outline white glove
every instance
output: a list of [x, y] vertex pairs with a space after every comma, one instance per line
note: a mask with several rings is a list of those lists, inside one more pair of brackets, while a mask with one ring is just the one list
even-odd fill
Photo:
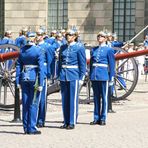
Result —
[[47, 79], [47, 86], [50, 86], [50, 79]]
[[19, 84], [18, 83], [16, 87], [18, 88], [16, 89], [21, 89], [21, 85]]
[[55, 52], [55, 59], [58, 59], [59, 55], [59, 53], [57, 52]]
[[110, 81], [109, 84], [109, 86], [113, 86], [114, 85], [114, 81]]
[[43, 88], [44, 87], [40, 86], [36, 89], [41, 92]]
[[83, 85], [84, 81], [83, 80], [79, 80], [79, 86]]

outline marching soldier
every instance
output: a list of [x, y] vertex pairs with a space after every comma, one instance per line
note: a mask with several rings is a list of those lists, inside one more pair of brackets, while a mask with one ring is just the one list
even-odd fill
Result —
[[44, 30], [40, 29], [38, 29], [36, 33], [37, 33], [37, 37], [36, 39], [38, 46], [42, 48], [42, 53], [44, 57], [44, 65], [42, 67], [44, 70], [44, 76], [43, 89], [41, 93], [41, 95], [39, 107], [38, 118], [37, 123], [37, 127], [44, 127], [45, 125], [46, 110], [47, 106], [47, 81], [49, 81], [51, 72], [50, 67], [51, 67], [51, 63], [53, 58], [53, 51], [52, 46], [44, 41], [44, 37], [45, 33]]
[[91, 52], [90, 67], [90, 79], [92, 83], [93, 92], [94, 96], [94, 118], [93, 122], [90, 122], [90, 125], [95, 125], [97, 124], [102, 125], [106, 125], [106, 121], [108, 108], [108, 89], [109, 85], [113, 85], [113, 82], [115, 73], [114, 68], [115, 70], [115, 64], [114, 51], [112, 48], [108, 47], [106, 43], [107, 39], [107, 35], [104, 32], [100, 32], [97, 36], [97, 40], [99, 44], [99, 46], [93, 48]]
[[74, 129], [77, 121], [78, 111], [78, 100], [79, 84], [83, 79], [86, 72], [86, 59], [85, 50], [84, 46], [76, 41], [78, 36], [77, 37], [77, 33], [72, 30], [70, 30], [66, 33], [66, 37], [68, 44], [63, 45], [60, 49], [59, 62], [59, 78], [61, 87], [62, 103], [62, 107], [64, 120], [64, 124], [60, 127], [63, 129]]
[[27, 39], [27, 44], [21, 48], [20, 56], [19, 57], [17, 61], [16, 68], [16, 84], [19, 89], [21, 85], [22, 93], [22, 111], [23, 123], [24, 133], [27, 134], [41, 134], [40, 130], [39, 132], [36, 126], [37, 125], [37, 121], [39, 102], [39, 97], [37, 97], [38, 91], [41, 92], [43, 87], [43, 79], [44, 73], [43, 75], [44, 69], [41, 67], [43, 67], [44, 61], [42, 52], [41, 48], [37, 47], [34, 43], [35, 39], [35, 34], [33, 33], [29, 33]]

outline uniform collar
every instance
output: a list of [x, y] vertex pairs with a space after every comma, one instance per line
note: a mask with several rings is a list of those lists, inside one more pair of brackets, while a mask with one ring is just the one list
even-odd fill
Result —
[[71, 42], [73, 43], [68, 44], [68, 46], [72, 46], [76, 44], [76, 42]]
[[44, 40], [38, 43], [40, 45], [44, 43]]
[[4, 38], [5, 39], [11, 39], [6, 36]]
[[103, 47], [107, 46], [106, 43], [101, 43], [103, 44], [99, 45], [99, 47]]

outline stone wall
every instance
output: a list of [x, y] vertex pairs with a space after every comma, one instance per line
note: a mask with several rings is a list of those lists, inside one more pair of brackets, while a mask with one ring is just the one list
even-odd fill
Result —
[[[148, 1], [146, 0], [145, 1], [145, 26], [148, 25]], [[145, 34], [148, 34], [148, 28], [145, 32]]]
[[76, 25], [80, 33], [82, 41], [83, 41], [89, 44], [96, 44], [96, 35], [100, 30], [104, 29], [104, 25], [108, 30], [112, 30], [112, 7], [113, 5], [112, 0], [84, 0], [82, 1], [78, 0], [72, 1], [74, 0], [69, 0], [68, 3], [68, 18], [69, 22], [68, 23], [70, 28], [72, 25]]
[[4, 32], [4, 18], [5, 20], [4, 13], [4, 0], [1, 0], [0, 3], [0, 40], [3, 36]]
[[[113, 0], [68, 0], [68, 26], [70, 27], [74, 25], [77, 26], [77, 27], [80, 32], [81, 37], [82, 41], [83, 41], [89, 44], [96, 44], [96, 34], [101, 30], [105, 28], [108, 30], [112, 31], [113, 11]], [[18, 37], [18, 32], [22, 27], [29, 26], [34, 29], [35, 27], [42, 26], [47, 26], [47, 19], [48, 11], [47, 13], [48, 7], [48, 0], [5, 0], [5, 30], [9, 29], [13, 31], [13, 35], [14, 39], [17, 35]], [[144, 26], [148, 24], [148, 4], [147, 0], [136, 0], [136, 16], [135, 33], [138, 33]], [[142, 41], [143, 39], [144, 34], [141, 34], [136, 40]]]
[[[145, 7], [145, 1], [147, 0], [136, 0], [136, 9], [135, 20], [136, 18], [135, 23], [135, 34], [136, 34], [140, 31], [145, 27], [144, 19]], [[143, 42], [144, 36], [144, 32], [140, 34], [135, 40], [137, 42]]]
[[19, 30], [23, 27], [30, 26], [30, 27], [33, 31], [35, 28], [36, 27], [41, 26], [45, 26], [46, 24], [46, 9], [47, 11], [46, 4], [46, 0], [5, 0], [5, 30], [9, 29], [12, 30], [13, 34], [13, 38], [14, 38], [19, 35], [18, 34]]

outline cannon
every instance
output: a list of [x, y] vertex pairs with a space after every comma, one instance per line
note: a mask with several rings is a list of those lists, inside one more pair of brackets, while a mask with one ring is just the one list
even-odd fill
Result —
[[15, 88], [15, 66], [16, 60], [19, 55], [19, 50], [20, 50], [17, 46], [8, 44], [4, 44], [6, 45], [0, 45], [0, 107], [4, 107], [13, 108], [14, 106]]
[[[116, 51], [115, 58], [118, 64], [116, 64], [116, 75], [114, 81], [115, 81], [114, 96], [114, 100], [118, 100], [123, 99], [129, 96], [133, 91], [136, 86], [138, 79], [138, 68], [135, 60], [134, 57], [148, 54], [148, 49], [134, 52], [129, 52], [124, 50], [120, 48], [115, 48]], [[19, 55], [19, 49], [17, 46], [13, 45], [5, 44], [7, 45], [0, 45], [0, 50], [3, 50], [3, 53], [0, 54], [0, 107], [11, 108], [15, 107], [14, 106], [14, 99], [11, 99], [15, 97], [15, 65], [17, 58]], [[91, 84], [88, 75], [86, 75], [84, 83], [80, 89], [80, 94], [81, 96], [81, 91], [84, 86], [88, 88], [87, 89], [86, 93], [88, 98], [92, 97], [91, 96]], [[49, 86], [48, 87], [48, 95], [49, 95], [60, 90], [59, 82], [57, 80], [53, 85]], [[126, 84], [126, 89], [123, 85], [120, 80], [122, 78]], [[88, 70], [89, 68], [89, 57], [87, 60], [88, 66]], [[87, 51], [92, 47], [86, 47]], [[123, 88], [121, 89], [123, 90], [118, 90], [119, 87]], [[130, 67], [129, 65], [130, 62]]]
[[4, 62], [6, 60], [17, 58], [19, 56], [19, 52], [17, 51], [15, 52], [13, 52], [0, 54], [0, 62]]
[[0, 45], [0, 107], [12, 108], [14, 107], [15, 89], [15, 65], [17, 58], [19, 55], [19, 50], [20, 50], [17, 46], [8, 44], [4, 44], [6, 45]]

